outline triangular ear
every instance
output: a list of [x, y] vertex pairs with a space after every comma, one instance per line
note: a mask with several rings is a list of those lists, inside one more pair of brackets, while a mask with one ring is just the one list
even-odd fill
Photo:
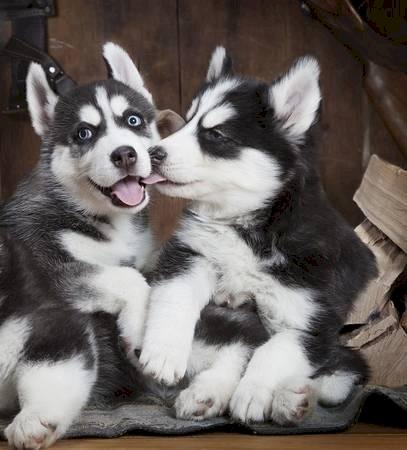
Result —
[[232, 60], [224, 47], [219, 46], [215, 48], [212, 54], [209, 65], [206, 78], [207, 82], [211, 82], [214, 81], [222, 76], [225, 76], [233, 72], [232, 64]]
[[283, 127], [289, 134], [291, 139], [298, 141], [302, 139], [305, 133], [316, 120], [321, 98], [321, 94], [319, 84], [319, 76], [320, 72], [319, 65], [316, 59], [308, 55], [297, 60], [285, 75], [276, 81], [270, 88], [270, 100], [276, 115]]
[[112, 77], [133, 89], [136, 90], [144, 95], [152, 102], [152, 96], [144, 86], [144, 82], [136, 66], [126, 51], [118, 45], [108, 41], [103, 47], [103, 56], [108, 66], [109, 71]]
[[54, 115], [55, 106], [57, 102], [58, 97], [51, 88], [49, 84], [44, 71], [40, 64], [35, 63], [31, 63], [29, 69], [26, 82], [26, 93], [27, 101], [33, 127], [36, 132], [39, 136], [43, 136], [50, 126]]
[[167, 110], [162, 110], [157, 112], [156, 121], [157, 119], [157, 127], [161, 138], [164, 138], [174, 133], [180, 129], [186, 124], [183, 118], [173, 111], [169, 109], [165, 109]]

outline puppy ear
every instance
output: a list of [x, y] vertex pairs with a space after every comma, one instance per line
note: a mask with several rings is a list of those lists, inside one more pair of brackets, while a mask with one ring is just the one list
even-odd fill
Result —
[[173, 111], [169, 109], [165, 109], [167, 110], [162, 110], [157, 112], [157, 118], [156, 116], [157, 123], [157, 127], [161, 138], [164, 138], [174, 133], [180, 129], [186, 124], [183, 118]]
[[34, 129], [39, 136], [43, 136], [50, 126], [54, 115], [54, 111], [58, 98], [58, 97], [51, 88], [49, 84], [44, 71], [40, 64], [35, 63], [31, 63], [29, 69], [26, 81], [26, 96], [32, 124]]
[[232, 62], [231, 58], [224, 47], [219, 46], [215, 48], [212, 54], [209, 65], [206, 78], [207, 82], [211, 82], [214, 81], [222, 76], [225, 76], [233, 73]]
[[152, 102], [152, 96], [144, 86], [144, 82], [137, 68], [126, 51], [118, 45], [108, 41], [103, 47], [103, 56], [107, 64], [111, 76], [116, 80], [121, 82], [131, 88], [140, 92], [144, 95]]
[[316, 59], [310, 56], [305, 56], [297, 60], [285, 75], [276, 81], [270, 88], [270, 100], [275, 112], [276, 117], [278, 118], [293, 140], [301, 140], [306, 132], [316, 120], [321, 99], [321, 94], [319, 84], [319, 78], [320, 70], [319, 65]]

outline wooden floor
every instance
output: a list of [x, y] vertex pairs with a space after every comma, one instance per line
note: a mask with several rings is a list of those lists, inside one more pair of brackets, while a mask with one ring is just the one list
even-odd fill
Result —
[[[185, 449], [198, 450], [214, 449], [221, 450], [225, 449], [229, 450], [240, 449], [260, 450], [264, 449], [273, 450], [337, 450], [341, 449], [358, 450], [390, 450], [407, 449], [407, 429], [393, 428], [360, 423], [356, 425], [349, 430], [338, 434], [301, 435], [297, 436], [256, 436], [231, 433], [210, 433], [179, 437], [128, 436], [117, 439], [72, 439], [59, 442], [53, 448], [58, 449], [93, 450], [110, 449], [123, 450], [133, 448], [139, 450], [155, 449], [176, 450], [181, 450]], [[1, 442], [0, 450], [8, 448]]]

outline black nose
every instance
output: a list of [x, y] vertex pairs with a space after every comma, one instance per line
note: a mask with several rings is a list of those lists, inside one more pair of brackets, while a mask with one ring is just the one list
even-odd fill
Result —
[[128, 146], [121, 146], [114, 150], [111, 155], [111, 159], [113, 163], [116, 167], [121, 168], [129, 169], [134, 166], [137, 160], [137, 153], [132, 147]]
[[156, 146], [152, 148], [151, 148], [149, 152], [152, 164], [154, 165], [158, 165], [166, 158], [167, 154], [165, 150], [161, 147], [160, 146]]

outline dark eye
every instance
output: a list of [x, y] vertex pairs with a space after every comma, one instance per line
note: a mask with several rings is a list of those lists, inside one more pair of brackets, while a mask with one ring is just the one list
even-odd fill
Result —
[[91, 139], [93, 135], [93, 133], [91, 129], [84, 127], [82, 127], [78, 129], [77, 134], [78, 138], [83, 141], [85, 141]]
[[127, 122], [130, 127], [134, 127], [135, 128], [139, 127], [143, 124], [143, 120], [140, 116], [135, 114], [132, 114], [127, 117]]
[[209, 129], [205, 131], [206, 136], [211, 140], [221, 142], [225, 142], [229, 140], [229, 138], [224, 134], [220, 131], [214, 128], [213, 129]]

